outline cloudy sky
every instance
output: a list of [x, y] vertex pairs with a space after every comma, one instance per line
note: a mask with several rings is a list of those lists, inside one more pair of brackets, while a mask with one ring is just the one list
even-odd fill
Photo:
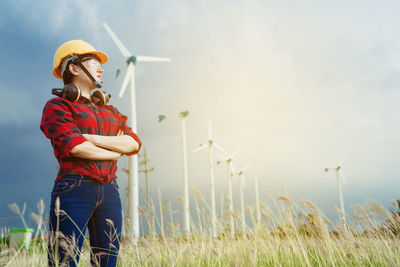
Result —
[[[346, 209], [373, 199], [389, 207], [392, 199], [397, 198], [400, 184], [400, 115], [400, 26], [400, 4], [396, 1], [333, 1], [181, 1], [85, 1], [49, 1], [7, 0], [0, 3], [0, 92], [3, 100], [0, 109], [0, 143], [2, 148], [0, 174], [0, 227], [13, 227], [22, 225], [7, 208], [8, 202], [27, 203], [28, 212], [34, 211], [36, 202], [42, 197], [48, 205], [57, 166], [50, 143], [39, 130], [42, 107], [50, 96], [51, 88], [63, 86], [61, 82], [51, 75], [53, 54], [60, 44], [70, 39], [84, 39], [109, 55], [110, 60], [104, 67], [104, 88], [113, 95], [111, 102], [125, 114], [129, 112], [128, 98], [119, 99], [117, 95], [125, 72], [125, 59], [100, 24], [105, 20], [133, 54], [170, 57], [172, 62], [138, 64], [136, 70], [137, 83], [138, 133], [142, 140], [155, 170], [150, 175], [150, 193], [155, 198], [158, 187], [165, 198], [171, 200], [178, 211], [177, 197], [182, 194], [182, 160], [179, 112], [188, 110], [187, 127], [190, 184], [197, 187], [209, 200], [209, 182], [206, 150], [195, 154], [191, 150], [207, 140], [207, 122], [212, 119], [214, 140], [230, 152], [240, 149], [233, 163], [238, 170], [248, 162], [252, 162], [246, 173], [246, 205], [254, 205], [254, 176], [259, 178], [261, 201], [268, 203], [283, 191], [297, 200], [308, 199], [318, 204], [333, 221], [338, 220], [334, 207], [339, 205], [336, 180], [334, 172], [325, 173], [324, 168], [345, 158], [342, 170], [348, 182], [343, 189]], [[217, 198], [227, 194], [225, 167], [215, 166]], [[234, 205], [238, 208], [238, 184], [235, 180]], [[126, 177], [121, 170], [118, 179], [123, 188], [126, 184]], [[160, 114], [168, 114], [168, 119], [159, 124], [156, 117]], [[120, 169], [127, 166], [126, 157], [119, 160]], [[122, 68], [121, 76], [115, 79], [115, 71]], [[144, 178], [140, 177], [140, 187], [144, 189]]]

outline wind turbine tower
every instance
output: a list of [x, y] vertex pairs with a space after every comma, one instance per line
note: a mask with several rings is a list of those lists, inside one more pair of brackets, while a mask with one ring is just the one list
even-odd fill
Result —
[[[103, 25], [107, 32], [113, 40], [123, 55], [126, 59], [127, 69], [118, 97], [122, 98], [128, 84], [130, 84], [130, 115], [131, 129], [137, 134], [136, 98], [135, 93], [135, 66], [137, 62], [167, 62], [171, 60], [169, 58], [165, 58], [142, 56], [141, 55], [135, 56], [131, 54], [118, 38], [107, 24], [103, 21]], [[131, 226], [135, 242], [137, 242], [139, 235], [139, 210], [138, 212], [139, 203], [138, 168], [138, 159], [136, 154], [135, 156], [128, 157], [129, 163], [128, 191], [127, 198], [127, 205], [129, 208], [127, 214], [128, 222]]]
[[234, 227], [233, 208], [233, 195], [232, 186], [233, 180], [235, 176], [235, 172], [232, 161], [234, 156], [237, 154], [238, 150], [237, 150], [232, 154], [230, 155], [223, 151], [221, 151], [221, 152], [226, 155], [222, 158], [226, 159], [224, 160], [227, 165], [228, 181], [229, 204], [229, 208], [230, 214], [229, 218], [230, 220], [230, 227], [231, 237], [235, 236], [234, 235]]
[[244, 236], [246, 232], [245, 209], [244, 204], [244, 196], [243, 191], [246, 186], [244, 175], [244, 173], [250, 164], [249, 162], [245, 167], [243, 167], [238, 173], [239, 178], [240, 176], [240, 182], [239, 180], [240, 186], [240, 196], [241, 210], [242, 224], [241, 222], [242, 228], [242, 232]]
[[216, 220], [216, 214], [215, 193], [215, 181], [214, 177], [213, 156], [213, 148], [214, 146], [220, 150], [223, 151], [223, 149], [213, 140], [212, 133], [212, 124], [210, 119], [209, 124], [208, 130], [209, 140], [205, 143], [201, 144], [197, 149], [193, 150], [193, 152], [197, 152], [203, 149], [208, 147], [209, 149], [209, 170], [210, 178], [211, 200], [211, 209], [212, 215], [211, 219], [212, 227], [212, 235], [215, 239], [217, 237]]
[[187, 156], [187, 151], [186, 130], [186, 126], [185, 117], [188, 116], [189, 112], [185, 111], [186, 112], [180, 112], [179, 116], [181, 120], [181, 122], [182, 128], [181, 126], [182, 134], [183, 160], [184, 192], [184, 213], [185, 229], [186, 233], [190, 233], [190, 219], [189, 198], [189, 186], [188, 177]]
[[325, 172], [327, 172], [332, 169], [334, 169], [336, 173], [336, 178], [337, 178], [339, 197], [341, 210], [340, 208], [340, 220], [342, 224], [342, 225], [346, 225], [346, 219], [344, 205], [342, 189], [342, 184], [346, 184], [346, 182], [345, 178], [341, 169], [345, 158], [343, 158], [341, 162], [335, 167], [330, 169], [329, 168], [325, 168]]
[[[181, 120], [182, 141], [183, 155], [183, 173], [184, 203], [184, 229], [185, 233], [190, 233], [190, 218], [189, 197], [189, 189], [188, 174], [187, 157], [187, 153], [186, 130], [186, 125], [185, 118], [189, 115], [189, 111], [184, 111], [179, 113], [179, 117]], [[160, 122], [167, 118], [167, 116], [165, 115], [159, 115], [158, 117]]]
[[256, 175], [255, 180], [255, 189], [256, 205], [256, 209], [257, 221], [257, 225], [259, 228], [261, 221], [261, 215], [260, 206], [259, 193], [258, 182], [258, 178]]

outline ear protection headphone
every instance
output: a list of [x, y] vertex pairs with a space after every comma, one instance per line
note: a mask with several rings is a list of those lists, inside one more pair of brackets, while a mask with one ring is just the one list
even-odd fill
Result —
[[[52, 90], [52, 94], [63, 98], [68, 100], [72, 102], [76, 102], [80, 97], [81, 95], [81, 91], [75, 84], [72, 83], [64, 85], [64, 88], [53, 88]], [[101, 90], [97, 90], [92, 93], [91, 98], [92, 102], [100, 106], [105, 106], [108, 102], [111, 97], [111, 94]]]

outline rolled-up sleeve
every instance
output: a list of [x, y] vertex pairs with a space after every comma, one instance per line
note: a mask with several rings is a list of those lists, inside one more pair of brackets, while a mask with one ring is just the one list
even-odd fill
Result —
[[117, 110], [116, 109], [116, 114], [118, 118], [118, 128], [123, 131], [125, 135], [129, 135], [130, 136], [138, 143], [139, 147], [137, 151], [129, 153], [124, 154], [128, 156], [129, 156], [137, 154], [140, 150], [142, 145], [142, 143], [138, 136], [133, 132], [131, 127], [127, 126], [127, 122], [128, 118], [127, 116], [123, 115]]
[[55, 98], [48, 101], [45, 106], [43, 110], [40, 128], [42, 130], [46, 137], [50, 139], [52, 144], [54, 148], [55, 154], [57, 158], [62, 158], [73, 157], [70, 153], [71, 149], [76, 146], [86, 141], [86, 140], [82, 135], [79, 128], [76, 123], [72, 116], [71, 112], [67, 106], [62, 99]]

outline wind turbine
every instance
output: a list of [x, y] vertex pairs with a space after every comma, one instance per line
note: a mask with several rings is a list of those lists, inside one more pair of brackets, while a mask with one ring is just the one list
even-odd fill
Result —
[[208, 147], [209, 149], [209, 168], [210, 178], [211, 200], [211, 204], [212, 218], [211, 216], [212, 227], [213, 233], [212, 234], [215, 239], [217, 237], [216, 222], [216, 215], [215, 194], [215, 187], [214, 178], [213, 157], [213, 148], [214, 146], [221, 151], [223, 151], [223, 149], [213, 140], [212, 133], [212, 124], [210, 119], [208, 130], [209, 140], [201, 145], [192, 152], [197, 152], [203, 149]]
[[[227, 165], [228, 181], [228, 185], [229, 195], [230, 203], [229, 201], [230, 219], [231, 237], [235, 236], [234, 235], [234, 227], [233, 208], [233, 202], [232, 183], [235, 176], [235, 172], [232, 161], [233, 157], [237, 154], [238, 150], [237, 150], [230, 155], [229, 156], [226, 152], [222, 151], [225, 155], [224, 157], [224, 161]], [[218, 161], [217, 164], [219, 163]]]
[[[137, 134], [136, 100], [135, 93], [135, 66], [137, 62], [166, 62], [171, 60], [169, 58], [149, 57], [140, 55], [136, 56], [132, 55], [122, 43], [107, 24], [103, 21], [103, 25], [107, 32], [113, 40], [125, 58], [126, 58], [127, 70], [119, 94], [121, 99], [129, 82], [130, 84], [130, 112], [131, 128]], [[129, 163], [128, 191], [127, 216], [129, 223], [133, 228], [134, 239], [136, 243], [139, 236], [139, 213], [138, 209], [139, 205], [138, 171], [138, 159], [136, 154], [135, 156], [128, 157]]]
[[346, 223], [346, 220], [345, 213], [343, 197], [342, 188], [342, 183], [345, 184], [346, 184], [346, 182], [345, 178], [341, 169], [343, 163], [345, 159], [343, 156], [343, 158], [339, 164], [335, 167], [331, 168], [325, 168], [325, 172], [327, 172], [332, 169], [336, 171], [336, 175], [337, 179], [339, 196], [340, 204], [341, 208], [340, 213], [340, 220], [343, 225], [347, 224]]
[[247, 163], [239, 172], [238, 170], [238, 175], [240, 178], [240, 182], [239, 180], [240, 186], [240, 198], [241, 206], [242, 224], [242, 230], [244, 236], [246, 231], [245, 210], [244, 205], [244, 200], [243, 191], [246, 186], [244, 175], [244, 173], [248, 167], [249, 167], [250, 163]]
[[[181, 120], [182, 139], [183, 151], [183, 161], [184, 193], [184, 228], [186, 233], [190, 233], [190, 215], [189, 202], [188, 169], [187, 164], [186, 133], [186, 127], [185, 118], [189, 115], [189, 111], [179, 112], [179, 117]], [[159, 123], [168, 117], [165, 115], [159, 115]]]
[[260, 226], [261, 220], [260, 204], [259, 195], [258, 181], [258, 177], [256, 175], [255, 178], [255, 190], [256, 204], [256, 208], [257, 222], [258, 226]]

